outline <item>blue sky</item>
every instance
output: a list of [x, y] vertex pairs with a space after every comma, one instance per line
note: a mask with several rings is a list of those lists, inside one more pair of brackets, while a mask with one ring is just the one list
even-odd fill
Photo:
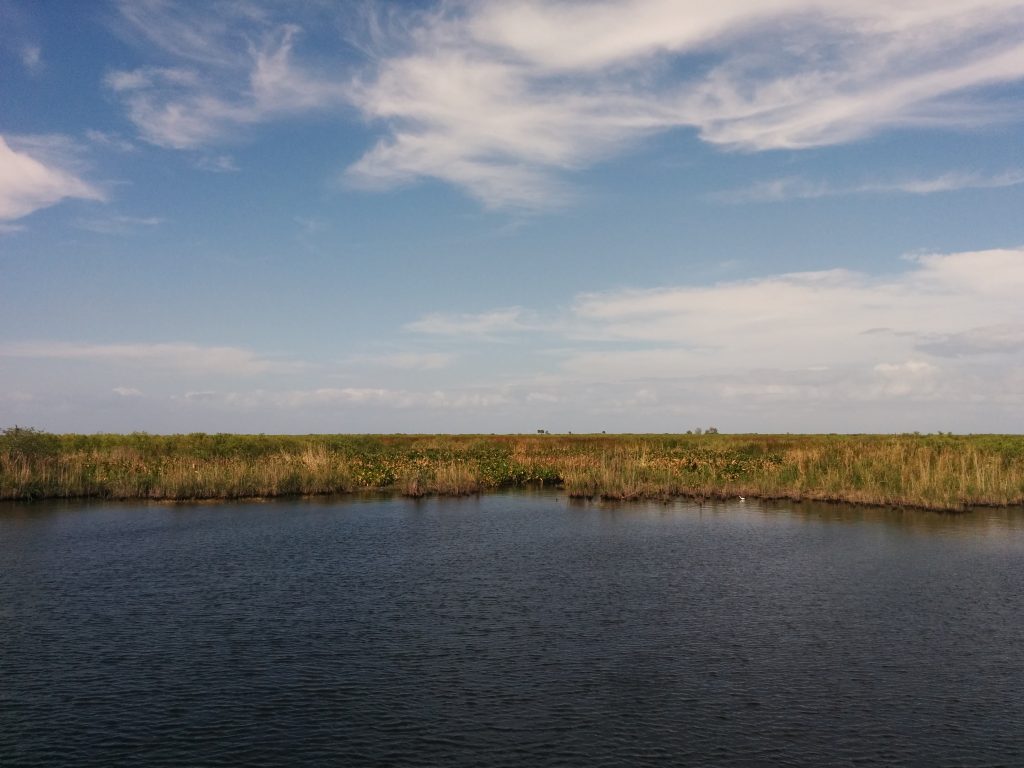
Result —
[[1024, 431], [1024, 2], [1005, 0], [788, 0], [384, 3], [284, 2], [0, 2], [0, 426], [23, 424], [56, 431], [424, 432], [677, 431], [713, 425], [724, 431]]

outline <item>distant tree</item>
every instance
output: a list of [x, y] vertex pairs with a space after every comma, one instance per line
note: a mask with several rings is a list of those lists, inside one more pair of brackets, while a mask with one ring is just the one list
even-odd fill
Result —
[[716, 427], [710, 426], [712, 427], [708, 427], [705, 431], [705, 434], [718, 434], [718, 430]]
[[696, 435], [701, 435], [702, 433], [702, 429], [700, 428], [696, 428], [693, 433]]

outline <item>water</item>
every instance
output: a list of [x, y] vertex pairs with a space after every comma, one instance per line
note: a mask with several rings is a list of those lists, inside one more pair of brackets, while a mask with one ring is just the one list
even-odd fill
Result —
[[573, 504], [553, 494], [507, 494], [455, 500], [301, 500], [200, 505], [48, 504], [0, 506], [0, 766], [521, 765], [1024, 765], [1024, 512], [984, 511], [965, 517], [822, 506]]

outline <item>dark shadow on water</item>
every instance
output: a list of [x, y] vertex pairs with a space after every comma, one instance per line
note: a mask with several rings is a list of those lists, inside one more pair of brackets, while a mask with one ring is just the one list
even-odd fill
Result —
[[878, 524], [924, 533], [948, 534], [976, 532], [1024, 531], [1024, 507], [979, 507], [963, 512], [942, 512], [910, 508], [884, 507], [860, 504], [806, 501], [800, 502], [750, 499], [718, 500], [679, 499], [664, 501], [635, 501], [593, 500], [570, 497], [559, 489], [539, 488], [505, 489], [486, 493], [452, 497], [427, 496], [412, 498], [389, 492], [372, 491], [344, 494], [233, 500], [164, 501], [80, 499], [50, 499], [35, 501], [0, 501], [0, 522], [39, 521], [56, 516], [115, 510], [122, 512], [153, 510], [191, 514], [206, 510], [277, 509], [283, 512], [299, 509], [343, 510], [367, 505], [415, 510], [423, 512], [440, 510], [479, 511], [488, 507], [487, 499], [516, 499], [517, 503], [533, 499], [547, 507], [555, 503], [571, 511], [596, 512], [630, 518], [684, 514], [731, 515], [747, 518], [794, 519], [811, 523]]

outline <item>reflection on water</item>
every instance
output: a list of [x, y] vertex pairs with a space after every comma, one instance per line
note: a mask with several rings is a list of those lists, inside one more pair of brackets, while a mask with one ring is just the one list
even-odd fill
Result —
[[752, 522], [762, 519], [767, 523], [791, 516], [812, 523], [877, 524], [897, 528], [905, 532], [917, 531], [921, 533], [1003, 537], [1008, 533], [1024, 531], [1024, 507], [979, 507], [969, 512], [938, 512], [911, 508], [907, 509], [840, 503], [747, 500], [711, 501], [680, 500], [658, 503], [646, 503], [566, 499], [567, 504], [572, 508], [592, 510], [627, 516], [633, 515], [662, 516], [678, 514], [723, 515], [742, 518]]
[[987, 509], [960, 515], [836, 505], [744, 502], [644, 504], [576, 503], [552, 493], [519, 493], [462, 499], [332, 498], [222, 504], [51, 503], [0, 507], [0, 765], [481, 765], [842, 765], [855, 763], [929, 765], [1024, 765], [1024, 510]]

